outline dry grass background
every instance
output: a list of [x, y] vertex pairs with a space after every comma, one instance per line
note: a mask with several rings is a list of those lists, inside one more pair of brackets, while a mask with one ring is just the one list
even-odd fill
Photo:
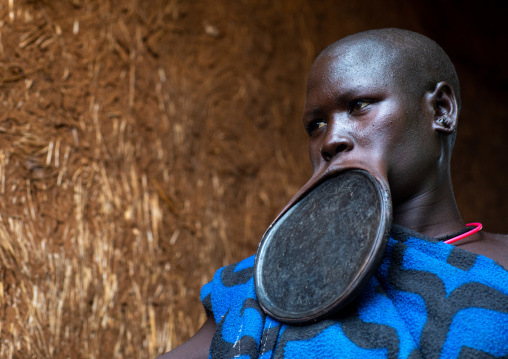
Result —
[[[213, 6], [204, 1], [121, 0], [4, 0], [0, 2], [0, 339], [0, 358], [154, 358], [192, 335], [206, 318], [199, 302], [199, 290], [217, 268], [252, 254], [265, 227], [309, 175], [300, 116], [306, 72], [317, 51], [340, 36], [374, 25], [368, 15], [374, 10], [350, 3], [332, 11], [333, 1], [278, 0], [213, 1]], [[392, 1], [396, 6], [389, 16], [376, 21], [377, 26], [413, 24], [419, 30], [416, 14], [405, 10], [403, 1]]]
[[[182, 1], [9, 1], [1, 2], [0, 75], [2, 114], [0, 121], [0, 269], [0, 358], [151, 358], [166, 351], [192, 334], [206, 317], [199, 302], [199, 290], [216, 268], [252, 253], [262, 230], [304, 179], [303, 171], [287, 170], [305, 166], [295, 162], [300, 152], [282, 154], [280, 142], [291, 148], [294, 135], [282, 136], [300, 125], [284, 123], [300, 114], [290, 96], [303, 94], [303, 75], [293, 76], [310, 63], [313, 54], [304, 41], [289, 43], [267, 29], [278, 21], [271, 12], [274, 6], [292, 12], [290, 0], [273, 6], [266, 2], [244, 4], [217, 2], [213, 7]], [[276, 25], [279, 34], [298, 31], [298, 20], [291, 18]], [[258, 15], [249, 19], [243, 14], [249, 9]], [[277, 184], [259, 189], [260, 182]], [[269, 60], [276, 51], [278, 65]], [[305, 138], [302, 130], [295, 137]]]

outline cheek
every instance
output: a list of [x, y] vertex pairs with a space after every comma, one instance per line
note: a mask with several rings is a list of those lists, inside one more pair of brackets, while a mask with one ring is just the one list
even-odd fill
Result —
[[309, 151], [309, 157], [313, 170], [314, 171], [315, 171], [319, 168], [320, 160], [321, 160], [320, 147], [318, 144], [313, 141], [309, 140], [308, 153]]
[[432, 138], [427, 138], [426, 141], [422, 140], [422, 136], [414, 136], [408, 135], [395, 145], [389, 159], [388, 167], [389, 169], [388, 178], [392, 192], [394, 203], [404, 200], [418, 192], [423, 184], [427, 182], [427, 178], [432, 175], [437, 163], [432, 147], [433, 143]]
[[409, 152], [413, 152], [408, 147], [408, 143], [412, 143], [407, 139], [407, 132], [404, 127], [404, 122], [398, 117], [390, 113], [386, 113], [382, 116], [378, 117], [378, 121], [374, 122], [362, 132], [363, 136], [358, 139], [359, 148], [364, 150], [364, 156], [368, 156], [367, 160], [376, 168], [386, 176], [395, 169], [403, 167]]

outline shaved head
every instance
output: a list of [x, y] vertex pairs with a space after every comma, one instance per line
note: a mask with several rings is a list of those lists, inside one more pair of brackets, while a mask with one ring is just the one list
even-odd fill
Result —
[[454, 67], [445, 52], [433, 41], [422, 35], [410, 31], [397, 29], [382, 29], [363, 32], [346, 37], [329, 46], [318, 56], [309, 72], [303, 122], [309, 136], [309, 153], [315, 175], [347, 165], [366, 168], [370, 171], [380, 173], [387, 178], [394, 203], [401, 203], [435, 188], [436, 183], [449, 179], [450, 159], [455, 140], [459, 107], [459, 84]]
[[393, 28], [371, 30], [351, 35], [340, 40], [327, 47], [318, 57], [333, 57], [340, 50], [348, 49], [357, 55], [360, 53], [369, 57], [376, 56], [381, 65], [386, 65], [392, 71], [386, 76], [391, 76], [412, 94], [422, 96], [425, 92], [433, 90], [437, 83], [443, 81], [448, 83], [454, 91], [459, 109], [461, 105], [459, 82], [454, 66], [444, 50], [434, 41], [420, 34], [411, 31]]
[[[461, 104], [459, 80], [454, 67], [450, 59], [441, 47], [434, 41], [423, 35], [407, 30], [392, 28], [386, 28], [357, 33], [346, 37], [330, 45], [322, 51], [316, 59], [315, 64], [321, 59], [332, 59], [337, 58], [346, 59], [352, 67], [363, 64], [371, 65], [375, 64], [381, 82], [388, 83], [394, 83], [402, 89], [405, 101], [418, 101], [425, 93], [433, 91], [439, 82], [446, 82], [453, 90], [458, 109], [457, 116], [460, 111]], [[452, 135], [447, 137], [450, 153], [454, 146], [456, 135], [456, 129]]]

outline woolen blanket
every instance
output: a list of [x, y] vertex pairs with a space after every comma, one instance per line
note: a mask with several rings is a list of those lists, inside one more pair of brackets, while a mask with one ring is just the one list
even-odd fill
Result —
[[202, 288], [201, 298], [208, 314], [213, 316], [217, 326], [210, 350], [210, 358], [276, 358], [475, 358], [491, 358], [508, 357], [508, 271], [490, 259], [432, 239], [394, 225], [382, 263], [368, 285], [353, 303], [333, 318], [305, 326], [291, 326], [280, 323], [264, 314], [256, 299], [253, 276], [254, 256], [218, 270], [212, 281]]

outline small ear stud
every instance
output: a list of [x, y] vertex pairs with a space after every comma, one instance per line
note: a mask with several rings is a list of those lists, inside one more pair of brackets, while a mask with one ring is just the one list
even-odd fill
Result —
[[437, 119], [437, 122], [442, 125], [442, 126], [446, 128], [450, 128], [450, 124], [447, 121], [445, 117], [440, 117], [442, 118]]

